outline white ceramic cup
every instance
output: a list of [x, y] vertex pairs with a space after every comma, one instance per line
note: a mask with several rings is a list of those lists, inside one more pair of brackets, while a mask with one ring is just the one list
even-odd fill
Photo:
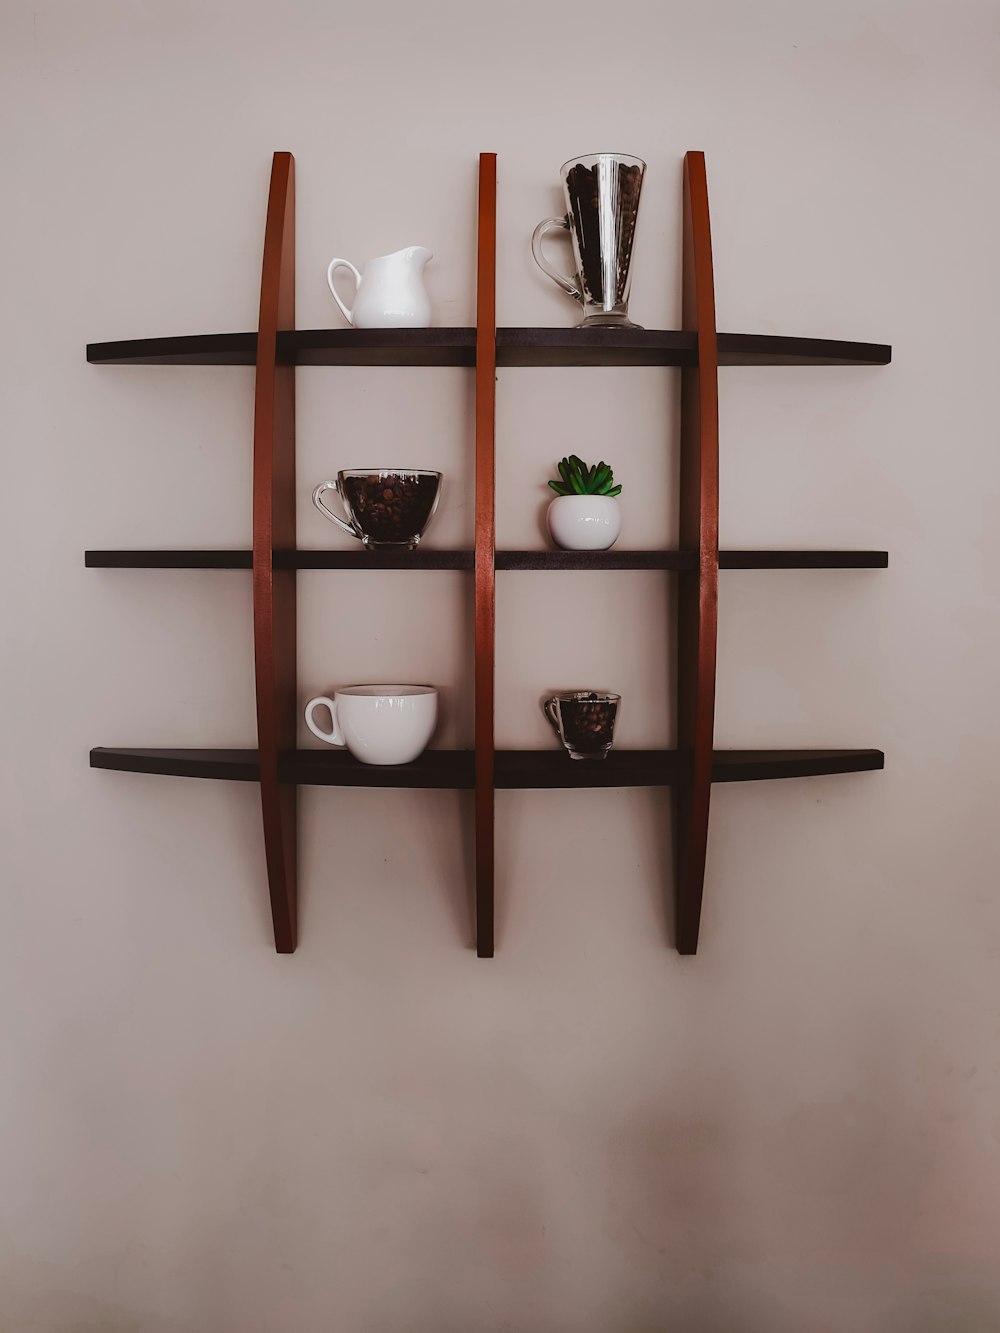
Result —
[[[310, 700], [305, 709], [305, 720], [312, 733], [329, 744], [346, 748], [361, 762], [378, 765], [392, 765], [409, 763], [418, 757], [428, 745], [436, 725], [438, 710], [438, 691], [429, 685], [357, 685], [335, 691], [334, 698], [320, 696]], [[322, 704], [330, 710], [332, 731], [324, 731], [316, 723], [313, 713]]]

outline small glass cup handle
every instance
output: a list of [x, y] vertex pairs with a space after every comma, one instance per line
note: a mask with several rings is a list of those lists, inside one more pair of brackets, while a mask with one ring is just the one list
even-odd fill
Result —
[[552, 267], [545, 257], [542, 248], [543, 237], [551, 230], [561, 230], [570, 231], [570, 224], [566, 216], [544, 219], [534, 230], [531, 243], [533, 256], [540, 269], [573, 298], [583, 303], [583, 296], [578, 277], [570, 278], [562, 274]]
[[543, 712], [556, 733], [561, 740], [557, 699], [553, 697], [543, 701], [542, 706]]
[[343, 505], [343, 497], [340, 493], [338, 483], [335, 479], [323, 483], [316, 487], [312, 494], [312, 500], [316, 508], [330, 520], [350, 535], [356, 539], [361, 540], [362, 536], [350, 522], [346, 522], [327, 506], [322, 497], [327, 490], [332, 490], [337, 493]]

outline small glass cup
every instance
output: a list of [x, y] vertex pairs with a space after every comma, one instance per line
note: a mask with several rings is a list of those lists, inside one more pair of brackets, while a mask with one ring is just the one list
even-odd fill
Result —
[[[325, 516], [369, 549], [414, 550], [437, 508], [440, 495], [442, 473], [426, 469], [360, 468], [339, 471], [336, 480], [326, 481], [313, 491], [313, 503]], [[347, 514], [347, 523], [327, 506], [322, 496], [329, 490], [336, 491]]]
[[614, 730], [620, 703], [620, 695], [613, 693], [589, 691], [572, 691], [557, 694], [543, 701], [543, 711], [569, 755], [573, 760], [604, 759], [613, 745]]

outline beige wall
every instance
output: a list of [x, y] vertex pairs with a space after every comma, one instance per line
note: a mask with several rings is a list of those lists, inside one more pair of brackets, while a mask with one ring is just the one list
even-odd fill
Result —
[[[3, 802], [0, 958], [0, 1326], [4, 1333], [487, 1333], [932, 1333], [1000, 1328], [1000, 905], [997, 900], [997, 462], [996, 431], [998, 20], [991, 0], [957, 3], [461, 4], [7, 1], [0, 14], [3, 192]], [[88, 771], [89, 746], [253, 744], [250, 591], [245, 573], [85, 572], [84, 547], [249, 544], [250, 370], [86, 367], [86, 340], [254, 327], [269, 155], [290, 148], [298, 160], [299, 324], [339, 325], [323, 276], [326, 262], [425, 242], [438, 323], [473, 319], [475, 168], [480, 149], [500, 153], [500, 323], [570, 325], [575, 309], [532, 266], [530, 229], [557, 206], [557, 166], [572, 153], [609, 146], [645, 155], [650, 167], [635, 261], [634, 317], [651, 327], [677, 325], [681, 154], [707, 151], [721, 328], [892, 341], [891, 368], [727, 370], [721, 387], [723, 544], [888, 546], [888, 572], [726, 573], [720, 596], [720, 745], [882, 745], [886, 773], [722, 788], [715, 794], [701, 956], [682, 960], [666, 946], [668, 802], [657, 792], [508, 793], [499, 798], [498, 958], [480, 963], [469, 949], [467, 797], [306, 789], [302, 801], [302, 945], [292, 959], [272, 953], [255, 788]], [[622, 744], [670, 743], [666, 575], [503, 576], [499, 587], [498, 733], [503, 744], [551, 744], [536, 703], [545, 688], [583, 682], [623, 691]], [[675, 539], [676, 381], [671, 371], [507, 371], [499, 379], [499, 542], [537, 543], [550, 463], [569, 448], [613, 458], [624, 482], [625, 546]], [[471, 378], [466, 371], [302, 370], [299, 374], [300, 544], [334, 545], [339, 537], [308, 505], [309, 486], [341, 466], [388, 461], [442, 466], [450, 483], [435, 542], [471, 539]], [[448, 708], [441, 743], [470, 740], [470, 583], [461, 575], [306, 573], [300, 581], [300, 692], [386, 676], [439, 681]]]

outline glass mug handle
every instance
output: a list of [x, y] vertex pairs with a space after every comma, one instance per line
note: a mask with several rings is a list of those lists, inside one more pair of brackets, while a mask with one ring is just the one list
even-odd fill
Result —
[[557, 704], [558, 704], [557, 698], [553, 697], [543, 701], [542, 706], [544, 714], [560, 739], [562, 739], [560, 729], [559, 717]]
[[332, 490], [337, 493], [343, 505], [343, 498], [340, 494], [339, 485], [336, 479], [322, 483], [316, 487], [312, 494], [312, 501], [317, 509], [333, 522], [354, 538], [360, 540], [361, 536], [351, 523], [346, 522], [329, 508], [323, 500], [323, 494], [328, 490]]
[[583, 297], [578, 278], [569, 278], [559, 272], [551, 266], [545, 257], [542, 248], [543, 237], [551, 230], [561, 230], [570, 231], [570, 224], [567, 217], [553, 217], [541, 221], [533, 232], [531, 244], [533, 257], [543, 272], [572, 297], [583, 303]]
[[[315, 736], [329, 744], [341, 747], [346, 746], [346, 740], [339, 726], [335, 701], [327, 696], [319, 696], [309, 701], [305, 709], [305, 720], [308, 727]], [[314, 720], [313, 715], [314, 710], [321, 705], [325, 705], [329, 710], [331, 718], [332, 728], [330, 732], [323, 731]]]

